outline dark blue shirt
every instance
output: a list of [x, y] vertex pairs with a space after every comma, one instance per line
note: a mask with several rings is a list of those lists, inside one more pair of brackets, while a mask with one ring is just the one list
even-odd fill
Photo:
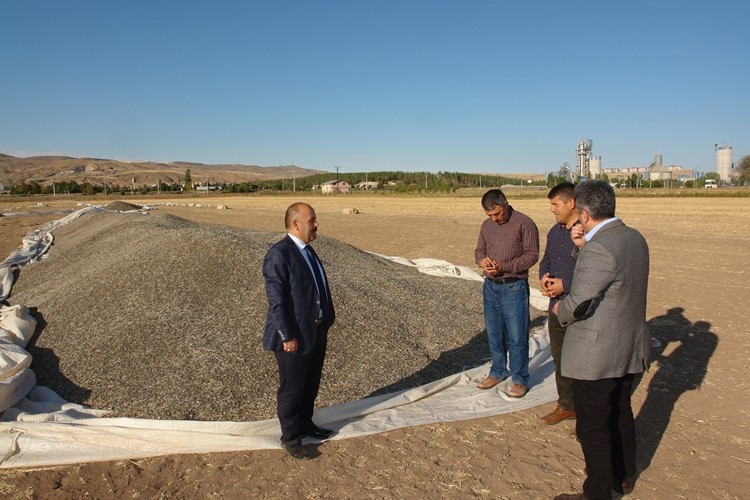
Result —
[[545, 250], [544, 254], [540, 262], [539, 271], [539, 280], [547, 273], [553, 278], [562, 278], [564, 291], [560, 296], [550, 299], [549, 307], [550, 311], [556, 302], [566, 297], [571, 288], [576, 261], [572, 254], [576, 247], [571, 240], [570, 231], [565, 225], [557, 223], [548, 232]]

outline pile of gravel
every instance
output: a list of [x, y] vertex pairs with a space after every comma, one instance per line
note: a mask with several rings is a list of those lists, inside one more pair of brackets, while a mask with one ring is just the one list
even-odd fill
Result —
[[[278, 380], [274, 356], [260, 346], [267, 305], [261, 264], [268, 247], [283, 236], [283, 232], [266, 232], [196, 223], [166, 214], [92, 212], [55, 231], [55, 242], [46, 260], [22, 269], [8, 302], [35, 307], [41, 328], [28, 347], [39, 385], [48, 386], [70, 401], [113, 411], [114, 416], [163, 419], [226, 420], [255, 420], [275, 417], [275, 396]], [[329, 349], [318, 404], [324, 406], [417, 386], [486, 361], [489, 355], [483, 328], [480, 282], [430, 276], [321, 235], [314, 244], [327, 269], [337, 310], [337, 321], [329, 335]]]
[[113, 211], [119, 211], [124, 212], [134, 210], [139, 210], [143, 207], [133, 204], [121, 201], [118, 200], [110, 203], [104, 206], [105, 209]]

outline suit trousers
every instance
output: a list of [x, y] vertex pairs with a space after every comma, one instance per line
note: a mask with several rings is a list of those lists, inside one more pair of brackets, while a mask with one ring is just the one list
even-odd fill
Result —
[[278, 351], [274, 352], [278, 363], [280, 384], [277, 393], [277, 412], [282, 433], [281, 441], [288, 444], [300, 442], [302, 434], [314, 430], [314, 424], [312, 420], [315, 402], [319, 389], [327, 346], [327, 338], [328, 326], [324, 321], [317, 326], [316, 344], [309, 353], [305, 354]]
[[555, 366], [555, 379], [558, 396], [558, 405], [562, 408], [569, 411], [575, 411], [574, 396], [572, 384], [570, 379], [561, 375], [561, 357], [562, 349], [566, 328], [560, 325], [558, 318], [551, 310], [548, 314], [548, 322], [547, 322], [550, 341], [551, 352]]
[[636, 458], [635, 425], [631, 405], [631, 392], [635, 375], [629, 374], [622, 377], [596, 380], [572, 380], [576, 406], [576, 433], [582, 447], [588, 474], [583, 487], [583, 493], [588, 500], [610, 499], [610, 488], [616, 484], [621, 484], [624, 480], [636, 476]]

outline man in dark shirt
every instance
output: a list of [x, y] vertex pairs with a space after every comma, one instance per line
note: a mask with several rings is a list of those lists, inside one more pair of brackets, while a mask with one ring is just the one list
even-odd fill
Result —
[[572, 385], [569, 379], [562, 376], [560, 359], [566, 328], [560, 325], [558, 318], [552, 311], [554, 304], [566, 296], [571, 288], [576, 261], [572, 254], [575, 246], [571, 239], [571, 228], [578, 223], [578, 217], [573, 196], [575, 185], [567, 181], [552, 188], [548, 195], [550, 210], [556, 218], [556, 224], [549, 230], [544, 254], [541, 260], [539, 269], [540, 287], [542, 294], [550, 298], [547, 325], [550, 338], [551, 353], [555, 364], [555, 378], [558, 395], [558, 405], [553, 411], [541, 418], [545, 424], [554, 425], [564, 420], [575, 418], [575, 409]]
[[531, 218], [514, 210], [500, 189], [491, 189], [482, 196], [482, 206], [488, 218], [481, 226], [475, 253], [475, 261], [483, 270], [485, 277], [483, 288], [483, 302], [485, 322], [492, 359], [489, 374], [476, 385], [481, 389], [489, 389], [510, 377], [511, 381], [506, 386], [506, 395], [519, 399], [527, 394], [529, 383], [528, 333], [530, 324], [528, 270], [539, 258], [539, 239], [537, 227]]

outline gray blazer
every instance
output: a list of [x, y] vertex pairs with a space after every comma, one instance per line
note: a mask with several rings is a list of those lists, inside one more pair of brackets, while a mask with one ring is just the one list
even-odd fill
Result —
[[642, 372], [648, 367], [650, 348], [650, 338], [646, 324], [646, 308], [649, 267], [649, 251], [646, 241], [638, 231], [628, 227], [620, 219], [604, 225], [578, 253], [572, 286], [569, 295], [559, 303], [558, 316], [561, 324], [567, 327], [561, 355], [562, 376], [582, 380], [594, 380], [619, 377], [629, 374]]

